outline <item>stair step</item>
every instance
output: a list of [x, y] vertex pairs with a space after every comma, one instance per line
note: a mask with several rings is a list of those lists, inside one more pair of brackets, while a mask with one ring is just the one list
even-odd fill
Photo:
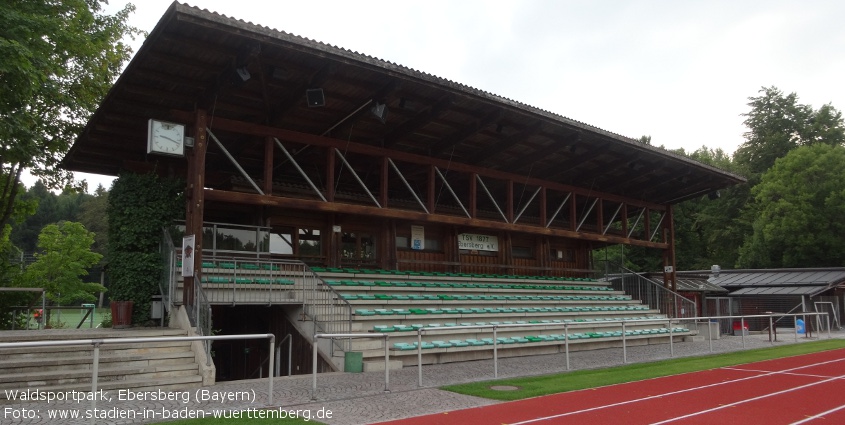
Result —
[[[202, 377], [198, 375], [185, 376], [145, 379], [147, 378], [106, 381], [98, 382], [97, 388], [105, 391], [123, 389], [128, 389], [134, 392], [154, 390], [159, 389], [163, 391], [176, 390], [183, 390], [191, 388], [197, 388], [202, 386]], [[92, 383], [80, 383], [61, 385], [39, 386], [38, 390], [45, 392], [56, 391], [90, 391]], [[6, 391], [0, 392], [0, 403], [10, 401], [6, 399]]]
[[187, 335], [186, 331], [178, 329], [158, 328], [134, 328], [122, 330], [118, 329], [107, 329], [97, 328], [95, 329], [55, 329], [33, 330], [17, 330], [0, 332], [0, 343], [39, 341], [73, 340], [96, 339], [123, 338], [138, 338], [172, 336], [183, 336]]
[[[98, 388], [107, 389], [129, 389], [133, 391], [148, 389], [170, 389], [175, 390], [202, 386], [202, 379], [190, 341], [164, 341], [149, 343], [133, 343], [117, 341], [121, 338], [175, 337], [188, 335], [185, 331], [177, 329], [147, 328], [133, 328], [124, 330], [105, 329], [8, 331], [0, 333], [0, 343], [14, 342], [86, 340], [90, 339], [116, 341], [99, 345]], [[0, 387], [20, 389], [35, 388], [44, 391], [90, 390], [93, 365], [93, 345], [84, 343], [76, 345], [7, 348], [0, 351]], [[7, 396], [4, 392], [0, 397], [0, 403]]]
[[[156, 379], [170, 377], [197, 375], [197, 364], [187, 364], [175, 365], [152, 366], [141, 368], [127, 368], [102, 371], [98, 371], [98, 382], [119, 381], [124, 381], [129, 377]], [[25, 374], [7, 375], [0, 378], [0, 384], [14, 384], [9, 386], [15, 388], [25, 388], [40, 387], [50, 385], [62, 385], [91, 382], [91, 371], [62, 371], [57, 373]]]

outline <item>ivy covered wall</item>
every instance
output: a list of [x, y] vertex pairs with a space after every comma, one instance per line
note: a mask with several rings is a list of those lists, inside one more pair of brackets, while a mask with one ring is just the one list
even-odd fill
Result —
[[109, 235], [108, 252], [109, 296], [112, 301], [133, 301], [133, 324], [143, 324], [150, 320], [150, 305], [151, 297], [159, 293], [159, 281], [164, 264], [159, 252], [159, 244], [161, 240], [163, 227], [171, 225], [175, 220], [184, 218], [184, 181], [170, 178], [161, 178], [153, 174], [139, 174], [125, 173], [115, 180], [109, 195], [108, 212]]

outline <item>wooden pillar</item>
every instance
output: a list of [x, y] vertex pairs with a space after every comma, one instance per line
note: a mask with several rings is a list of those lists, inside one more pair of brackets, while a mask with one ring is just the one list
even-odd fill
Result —
[[388, 159], [385, 155], [381, 159], [380, 182], [380, 199], [379, 201], [383, 209], [384, 208], [388, 208], [388, 203], [389, 199], [388, 195], [389, 187], [389, 166]]
[[185, 278], [183, 285], [183, 305], [190, 306], [194, 305], [194, 289], [195, 279], [200, 279], [203, 257], [203, 226], [205, 159], [207, 148], [207, 115], [205, 110], [196, 110], [194, 134], [195, 140], [194, 147], [188, 151], [187, 159], [188, 163], [186, 215], [186, 235], [195, 234], [194, 268], [195, 276]]
[[335, 153], [333, 148], [327, 146], [326, 151], [326, 190], [327, 192], [325, 197], [328, 202], [334, 202], [335, 188], [335, 164], [336, 158]]
[[470, 173], [469, 178], [469, 211], [470, 218], [477, 218], [477, 173]]
[[623, 204], [621, 212], [621, 217], [622, 227], [621, 225], [622, 232], [622, 236], [627, 238], [628, 234], [628, 215], [627, 204]]
[[541, 226], [545, 226], [547, 222], [547, 198], [546, 187], [544, 186], [540, 188], [539, 211], [539, 220]]
[[428, 172], [427, 203], [427, 207], [430, 214], [435, 214], [435, 194], [436, 190], [435, 175], [435, 166], [430, 164]]
[[[668, 289], [677, 292], [676, 277], [675, 239], [673, 209], [671, 205], [667, 205], [666, 218], [664, 219], [663, 232], [664, 236], [667, 240], [668, 244], [668, 248], [664, 252], [664, 281]], [[665, 270], [671, 270], [668, 272]]]
[[507, 191], [506, 198], [507, 196], [506, 205], [506, 215], [508, 223], [513, 223], [514, 219], [514, 209], [513, 205], [514, 199], [514, 189], [512, 180], [508, 180], [506, 184], [507, 184]]
[[273, 168], [274, 160], [273, 156], [274, 152], [274, 141], [272, 137], [266, 137], [265, 140], [264, 168], [263, 179], [264, 179], [263, 186], [263, 192], [267, 195], [272, 195], [273, 179]]

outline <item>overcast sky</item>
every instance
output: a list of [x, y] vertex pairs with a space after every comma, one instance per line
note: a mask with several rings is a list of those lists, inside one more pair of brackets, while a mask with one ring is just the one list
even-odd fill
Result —
[[[380, 1], [193, 0], [188, 4], [232, 17], [358, 52], [480, 89], [632, 138], [650, 134], [653, 145], [692, 151], [704, 146], [732, 153], [743, 141], [742, 114], [748, 111], [747, 101], [764, 86], [776, 86], [785, 93], [797, 93], [800, 102], [817, 108], [829, 102], [841, 111], [845, 106], [845, 0], [779, 1], [579, 0], [472, 1], [468, 0]], [[164, 0], [134, 1], [137, 8], [129, 23], [150, 32], [172, 2]], [[125, 1], [111, 0], [110, 10], [124, 6]], [[93, 189], [98, 181], [86, 176]]]

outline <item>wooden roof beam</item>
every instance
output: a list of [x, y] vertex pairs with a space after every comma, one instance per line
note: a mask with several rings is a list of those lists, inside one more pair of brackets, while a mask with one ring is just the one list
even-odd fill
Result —
[[414, 116], [393, 129], [384, 137], [384, 142], [383, 147], [390, 148], [396, 144], [400, 139], [426, 125], [434, 119], [436, 119], [446, 112], [453, 102], [453, 98], [450, 94], [443, 97], [430, 106], [421, 110]]
[[464, 140], [496, 121], [502, 118], [502, 111], [497, 109], [489, 113], [480, 119], [472, 121], [461, 129], [442, 140], [442, 141], [431, 147], [430, 156], [439, 156], [444, 152], [459, 144]]

